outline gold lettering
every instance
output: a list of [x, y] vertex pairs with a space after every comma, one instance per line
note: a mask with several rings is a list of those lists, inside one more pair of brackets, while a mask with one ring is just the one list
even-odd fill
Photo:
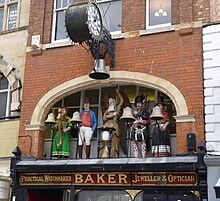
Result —
[[75, 183], [83, 183], [83, 175], [79, 174], [75, 174]]
[[44, 175], [45, 184], [46, 183], [50, 182], [49, 181], [49, 176], [48, 175]]
[[115, 174], [109, 174], [108, 177], [108, 183], [112, 183], [110, 184], [116, 183], [115, 176]]
[[94, 182], [90, 174], [88, 174], [85, 180], [85, 183], [90, 183], [88, 182], [94, 183]]
[[97, 183], [105, 183], [104, 178], [103, 180], [104, 174], [98, 174], [97, 177]]
[[25, 175], [24, 177], [23, 175], [21, 178], [21, 183], [23, 183], [26, 179]]
[[165, 175], [162, 176], [162, 181], [165, 182], [167, 181], [167, 179]]
[[168, 180], [171, 184], [173, 181], [172, 175], [168, 175]]
[[119, 174], [119, 184], [123, 184], [121, 183], [127, 184], [128, 183], [127, 179], [127, 175], [121, 174]]
[[137, 175], [133, 175], [136, 177], [132, 180], [133, 183], [137, 183]]

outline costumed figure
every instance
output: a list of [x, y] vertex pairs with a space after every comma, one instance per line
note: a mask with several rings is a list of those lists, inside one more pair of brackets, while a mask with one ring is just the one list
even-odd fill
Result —
[[116, 102], [115, 99], [111, 98], [109, 98], [108, 102], [109, 104], [108, 109], [104, 112], [103, 119], [104, 124], [103, 127], [103, 131], [101, 135], [102, 143], [101, 142], [102, 149], [101, 147], [100, 154], [101, 158], [108, 158], [109, 156], [109, 146], [108, 146], [110, 143], [110, 157], [118, 157], [119, 155], [119, 127], [118, 123], [120, 115], [121, 115], [121, 111], [123, 103], [123, 98], [118, 89], [116, 89], [116, 92], [119, 98], [119, 102], [116, 106]]
[[169, 131], [168, 127], [170, 119], [169, 114], [165, 111], [164, 110], [164, 106], [165, 106], [164, 102], [159, 102], [153, 110], [155, 109], [159, 109], [163, 117], [163, 119], [161, 120], [156, 120], [152, 121], [152, 124], [154, 124], [154, 126], [152, 138], [152, 153], [154, 157], [163, 157], [170, 156], [171, 152], [170, 145], [170, 140]]
[[144, 106], [143, 108], [143, 104], [144, 98], [141, 96], [137, 96], [135, 99], [135, 106], [136, 110], [135, 110], [133, 115], [134, 115], [135, 120], [132, 125], [131, 140], [132, 142], [133, 140], [133, 145], [134, 157], [138, 157], [139, 153], [138, 155], [139, 146], [138, 148], [138, 142], [141, 142], [141, 156], [144, 158], [146, 155], [146, 151], [147, 149], [150, 150], [150, 147], [146, 147], [150, 145], [149, 139], [149, 135], [147, 127], [149, 122], [145, 114], [146, 112]]
[[52, 152], [52, 156], [55, 157], [61, 158], [64, 157], [69, 157], [70, 153], [70, 135], [72, 126], [71, 119], [71, 118], [67, 116], [67, 108], [63, 107], [62, 107], [58, 109], [57, 124], [55, 127], [57, 128], [57, 133], [56, 131], [55, 138], [53, 143]]
[[91, 110], [90, 109], [90, 101], [88, 97], [85, 97], [84, 102], [84, 110], [80, 112], [80, 114], [82, 122], [80, 125], [80, 128], [78, 142], [78, 150], [79, 158], [82, 158], [82, 154], [83, 146], [84, 140], [86, 144], [86, 158], [90, 158], [90, 151], [91, 139], [94, 132], [97, 127], [97, 119], [95, 113]]

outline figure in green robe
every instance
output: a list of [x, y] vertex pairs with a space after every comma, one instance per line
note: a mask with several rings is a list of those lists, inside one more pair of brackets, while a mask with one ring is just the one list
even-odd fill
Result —
[[54, 140], [52, 150], [52, 155], [53, 157], [62, 158], [66, 158], [70, 156], [70, 135], [72, 127], [71, 118], [67, 116], [67, 108], [63, 107], [58, 109], [57, 124], [56, 126], [57, 130]]

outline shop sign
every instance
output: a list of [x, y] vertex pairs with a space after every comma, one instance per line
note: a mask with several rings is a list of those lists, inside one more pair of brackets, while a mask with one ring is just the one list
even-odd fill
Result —
[[132, 186], [155, 186], [153, 185], [162, 186], [190, 186], [197, 185], [197, 177], [196, 173], [192, 172], [131, 172], [112, 172], [106, 173], [94, 172], [96, 173], [90, 172], [81, 172], [79, 173], [35, 173], [24, 173], [19, 176], [20, 181], [20, 185], [74, 185], [78, 186], [85, 185], [108, 185], [117, 186], [121, 185]]

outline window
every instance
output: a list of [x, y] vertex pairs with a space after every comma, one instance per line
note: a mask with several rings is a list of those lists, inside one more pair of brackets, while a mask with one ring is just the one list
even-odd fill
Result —
[[113, 201], [111, 200], [118, 201], [130, 201], [131, 199], [130, 195], [125, 191], [121, 190], [91, 190], [93, 191], [87, 190], [83, 190], [78, 193], [77, 193], [75, 197], [76, 201], [82, 200], [99, 201]]
[[12, 30], [16, 28], [17, 27], [17, 23], [18, 7], [18, 0], [0, 0], [0, 31]]
[[54, 30], [52, 35], [53, 39], [53, 41], [62, 40], [67, 38], [67, 34], [65, 26], [65, 11], [69, 5], [71, 5], [73, 2], [73, 0], [55, 0], [54, 7], [54, 21], [53, 28]]
[[171, 0], [146, 0], [147, 9], [146, 10], [146, 16], [147, 28], [154, 28], [158, 27], [167, 26], [171, 25]]
[[107, 29], [109, 31], [112, 33], [121, 33], [122, 21], [122, 2], [121, 0], [117, 1], [101, 1], [99, 0], [98, 2], [98, 6], [102, 16], [102, 20], [103, 24]]
[[10, 98], [10, 88], [9, 83], [6, 77], [1, 73], [0, 74], [0, 118], [3, 117], [8, 117], [9, 115]]
[[[110, 0], [112, 1], [106, 0], [98, 0], [97, 3], [103, 19], [103, 24], [107, 29], [109, 31], [112, 33], [119, 33], [121, 32], [122, 20], [122, 1], [120, 0]], [[53, 31], [52, 36], [52, 42], [59, 41], [59, 42], [64, 41], [68, 38], [65, 25], [65, 11], [69, 5], [70, 5], [75, 1], [73, 0], [55, 0], [54, 9]]]

